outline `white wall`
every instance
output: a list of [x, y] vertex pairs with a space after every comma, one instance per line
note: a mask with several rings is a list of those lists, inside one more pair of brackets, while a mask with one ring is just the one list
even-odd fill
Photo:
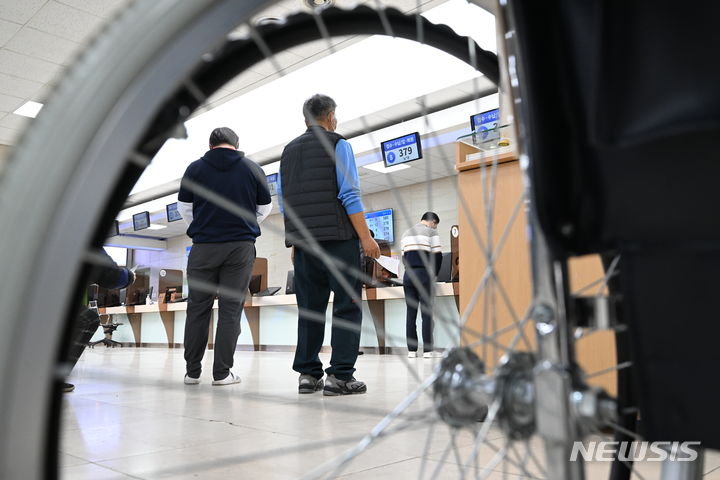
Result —
[[[397, 196], [391, 190], [363, 196], [363, 201], [367, 211], [394, 208], [396, 241], [392, 248], [392, 254], [400, 254], [400, 238], [403, 232], [418, 222], [422, 214], [428, 210], [434, 210], [439, 216], [441, 221], [439, 231], [444, 251], [450, 251], [450, 227], [458, 223], [457, 191], [455, 182], [457, 177], [449, 177], [431, 181], [432, 200], [428, 200], [428, 184], [422, 183], [397, 189]], [[292, 267], [290, 260], [290, 250], [285, 247], [283, 219], [276, 209], [262, 224], [262, 234], [256, 242], [257, 256], [268, 258], [268, 286], [285, 286], [287, 273]], [[185, 270], [187, 265], [186, 254], [186, 247], [191, 245], [191, 240], [185, 236], [168, 238], [168, 249], [162, 252], [135, 250], [135, 265], [144, 266], [151, 266], [151, 276], [156, 292], [159, 268], [179, 269]], [[402, 208], [400, 198], [406, 209]]]

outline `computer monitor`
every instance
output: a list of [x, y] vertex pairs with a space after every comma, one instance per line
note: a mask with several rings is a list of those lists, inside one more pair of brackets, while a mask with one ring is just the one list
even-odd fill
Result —
[[261, 291], [261, 284], [262, 276], [260, 275], [252, 275], [250, 281], [249, 286], [249, 290], [252, 296], [253, 295], [254, 295]]
[[384, 162], [386, 168], [422, 158], [422, 146], [419, 133], [415, 132], [404, 136], [381, 142], [381, 150]]
[[113, 220], [110, 230], [106, 236], [111, 237], [119, 235], [119, 223], [117, 220]]
[[180, 214], [178, 210], [178, 206], [177, 202], [176, 202], [166, 205], [166, 214], [168, 222], [173, 222], [177, 221], [182, 220], [182, 216]]
[[133, 227], [135, 231], [146, 229], [150, 226], [150, 215], [148, 211], [144, 211], [146, 212], [141, 212], [133, 215]]
[[471, 129], [474, 134], [473, 138], [476, 143], [483, 143], [499, 139], [501, 133], [497, 130], [500, 123], [500, 115], [499, 108], [494, 109], [490, 110], [473, 115], [470, 117]]
[[439, 273], [437, 278], [437, 282], [445, 282], [447, 283], [452, 282], [452, 252], [447, 252], [442, 254], [442, 262]]
[[266, 176], [267, 181], [271, 196], [273, 196], [277, 195], [278, 175], [276, 172], [275, 174], [271, 174]]
[[368, 227], [373, 232], [375, 240], [385, 240], [390, 244], [394, 244], [394, 230], [393, 209], [384, 209], [365, 213], [365, 217]]
[[294, 283], [294, 270], [289, 270], [287, 274], [287, 277], [285, 293], [288, 295], [293, 294], [295, 294]]

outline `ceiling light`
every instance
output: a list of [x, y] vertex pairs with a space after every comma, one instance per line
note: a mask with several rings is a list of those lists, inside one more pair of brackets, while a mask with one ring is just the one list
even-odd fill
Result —
[[167, 228], [167, 226], [165, 225], [156, 224], [152, 224], [147, 228], [150, 230], [161, 230]]
[[262, 17], [258, 19], [257, 18], [256, 24], [257, 26], [261, 26], [271, 24], [280, 24], [284, 21], [277, 17], [273, 17], [269, 16], [267, 17]]
[[387, 174], [391, 173], [410, 168], [410, 165], [401, 164], [390, 167], [385, 167], [384, 162], [380, 161], [381, 162], [376, 162], [371, 164], [365, 165], [363, 167], [380, 173]]
[[28, 101], [12, 113], [31, 118], [35, 118], [43, 106], [43, 104], [36, 102], [32, 101]]
[[334, 2], [334, 0], [303, 0], [303, 3], [308, 7], [313, 9], [318, 8], [324, 8], [332, 6]]

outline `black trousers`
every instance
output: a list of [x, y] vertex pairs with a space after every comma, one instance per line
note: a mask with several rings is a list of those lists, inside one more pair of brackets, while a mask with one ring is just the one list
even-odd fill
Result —
[[434, 278], [431, 278], [425, 268], [416, 268], [412, 270], [412, 275], [406, 271], [403, 280], [403, 285], [406, 302], [406, 334], [408, 349], [410, 351], [417, 351], [419, 346], [417, 332], [417, 326], [416, 322], [419, 303], [422, 319], [422, 328], [423, 350], [427, 352], [433, 351], [433, 318]]
[[[350, 380], [355, 370], [354, 366], [358, 355], [362, 317], [361, 302], [361, 280], [350, 274], [351, 270], [356, 273], [360, 265], [360, 249], [358, 240], [353, 239], [344, 241], [332, 241], [318, 242], [328, 255], [345, 263], [350, 267], [340, 269], [341, 275], [351, 287], [352, 292], [347, 292], [320, 259], [296, 247], [294, 257], [294, 284], [299, 311], [298, 326], [298, 339], [293, 366], [293, 370], [319, 378], [323, 377], [323, 365], [319, 358], [319, 353], [323, 344], [325, 328], [325, 318], [330, 292], [334, 292], [330, 367], [325, 370], [328, 375], [333, 375], [342, 380]], [[345, 325], [339, 325], [335, 318], [356, 328], [349, 328]], [[358, 299], [356, 303], [351, 293]]]
[[100, 323], [99, 316], [97, 312], [86, 307], [82, 306], [75, 321], [72, 342], [73, 342], [68, 352], [68, 361], [71, 371], [84, 351], [90, 340], [99, 327]]
[[187, 271], [189, 291], [184, 339], [186, 372], [190, 377], [199, 378], [201, 371], [201, 364], [208, 341], [209, 328], [213, 303], [217, 291], [219, 304], [218, 317], [214, 345], [213, 377], [216, 381], [227, 377], [232, 366], [240, 329], [240, 324], [245, 297], [248, 288], [256, 253], [254, 242], [250, 241], [239, 242], [194, 244], [190, 252]]

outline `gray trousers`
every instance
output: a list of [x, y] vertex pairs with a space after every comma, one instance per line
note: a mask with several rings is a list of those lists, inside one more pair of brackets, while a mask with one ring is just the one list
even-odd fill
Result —
[[240, 241], [238, 242], [194, 244], [190, 252], [187, 271], [189, 291], [184, 339], [186, 370], [187, 375], [194, 378], [200, 377], [202, 367], [201, 363], [207, 345], [212, 306], [217, 292], [219, 303], [218, 317], [214, 345], [213, 377], [216, 381], [226, 378], [233, 363], [233, 358], [239, 334], [243, 306], [250, 280], [256, 254], [254, 241]]

